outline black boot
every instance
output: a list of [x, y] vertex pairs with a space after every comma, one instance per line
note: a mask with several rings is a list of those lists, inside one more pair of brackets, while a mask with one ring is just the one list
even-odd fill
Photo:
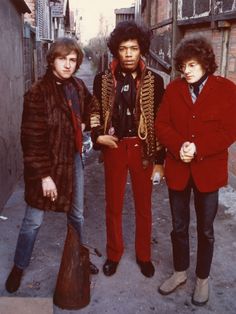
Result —
[[155, 269], [151, 261], [145, 261], [145, 262], [140, 260], [137, 258], [136, 257], [136, 261], [140, 268], [141, 272], [144, 276], [149, 277], [149, 278], [153, 276], [155, 272]]
[[118, 262], [117, 262], [107, 259], [103, 266], [103, 271], [106, 276], [112, 276], [116, 272], [118, 264], [120, 263]]
[[6, 290], [10, 293], [16, 292], [20, 286], [22, 275], [23, 277], [23, 269], [18, 268], [16, 265], [14, 265], [9, 275], [5, 284]]
[[96, 275], [94, 274], [98, 274], [99, 270], [96, 265], [94, 265], [91, 261], [89, 262], [90, 274]]

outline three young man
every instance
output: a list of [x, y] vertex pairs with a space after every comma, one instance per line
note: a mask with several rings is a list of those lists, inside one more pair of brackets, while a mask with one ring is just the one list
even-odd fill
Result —
[[[144, 276], [152, 277], [155, 271], [151, 258], [151, 204], [152, 180], [157, 172], [162, 178], [165, 152], [158, 139], [166, 148], [165, 176], [167, 180], [173, 224], [171, 236], [173, 248], [174, 274], [160, 286], [159, 293], [166, 295], [171, 293], [180, 285], [186, 282], [189, 263], [189, 241], [188, 237], [190, 193], [193, 189], [197, 220], [198, 244], [196, 274], [197, 278], [192, 301], [195, 305], [203, 305], [208, 301], [209, 293], [208, 279], [213, 253], [214, 235], [213, 224], [218, 204], [218, 189], [227, 183], [227, 149], [236, 139], [235, 85], [227, 79], [212, 75], [216, 69], [215, 56], [211, 46], [204, 38], [188, 38], [183, 40], [177, 48], [175, 56], [176, 67], [183, 74], [183, 78], [175, 80], [168, 86], [163, 99], [164, 85], [161, 77], [146, 67], [143, 57], [148, 51], [150, 43], [150, 32], [132, 22], [121, 22], [112, 32], [108, 42], [108, 46], [114, 58], [108, 70], [96, 76], [94, 82], [94, 101], [81, 80], [71, 77], [82, 61], [81, 51], [72, 39], [61, 39], [51, 47], [48, 57], [48, 70], [43, 79], [39, 82], [26, 94], [22, 124], [22, 143], [24, 155], [27, 210], [20, 232], [14, 261], [15, 265], [6, 283], [7, 291], [12, 292], [18, 289], [23, 271], [28, 265], [36, 236], [42, 221], [44, 210], [66, 211], [70, 222], [74, 224], [82, 237], [81, 229], [83, 224], [83, 168], [81, 160], [82, 132], [84, 125], [88, 126], [90, 118], [94, 148], [102, 151], [104, 161], [106, 201], [107, 258], [103, 266], [103, 272], [108, 277], [115, 273], [124, 250], [122, 235], [122, 209], [127, 175], [129, 170], [134, 195], [136, 224], [135, 239], [136, 261]], [[73, 176], [76, 184], [73, 190]]]

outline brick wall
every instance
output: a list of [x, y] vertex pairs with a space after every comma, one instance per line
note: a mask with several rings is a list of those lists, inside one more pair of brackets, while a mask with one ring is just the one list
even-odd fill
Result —
[[0, 81], [0, 143], [0, 211], [12, 192], [15, 185], [22, 173], [22, 160], [20, 140], [20, 130], [22, 107], [24, 88], [23, 61], [23, 46], [22, 48], [23, 34], [22, 16], [10, 0], [0, 0], [0, 27], [1, 31], [0, 42], [0, 74], [1, 72]]
[[[220, 28], [217, 22], [216, 23], [215, 28], [211, 28], [210, 22], [206, 23], [196, 24], [191, 25], [190, 23], [180, 27], [183, 36], [186, 36], [190, 34], [201, 34], [208, 38], [212, 43], [218, 66], [216, 73], [224, 76], [236, 83], [236, 20], [227, 20], [226, 25]], [[178, 22], [184, 21], [185, 23], [193, 19], [206, 18], [210, 15], [211, 7], [211, 0], [178, 0]], [[151, 46], [152, 51], [161, 59], [170, 64], [172, 59], [172, 25], [168, 25], [154, 30], [154, 37]], [[172, 0], [150, 0], [150, 6], [147, 5], [143, 13], [144, 22], [147, 22], [147, 9], [151, 8], [151, 17], [149, 25], [151, 27], [167, 20], [172, 17]], [[236, 143], [229, 149], [229, 183], [236, 189]], [[214, 14], [227, 14], [236, 11], [236, 4], [235, 0], [228, 0], [226, 1], [216, 1], [214, 8]], [[150, 64], [158, 70], [162, 69], [161, 65], [155, 59], [151, 59]]]
[[[230, 41], [229, 46], [228, 67], [227, 77], [236, 83], [236, 23], [235, 23], [231, 26]], [[230, 147], [229, 152], [229, 182], [236, 190], [236, 143]]]
[[229, 183], [235, 190], [236, 188], [236, 144], [234, 144], [230, 147], [229, 152]]
[[150, 24], [153, 25], [156, 23], [156, 19], [155, 18], [157, 13], [158, 15], [157, 6], [157, 0], [153, 0], [152, 2], [151, 0], [150, 9]]
[[[156, 1], [157, 19], [158, 22], [161, 22], [171, 17], [172, 15], [172, 1], [170, 0], [158, 0], [160, 1]], [[154, 20], [154, 15], [153, 18]], [[154, 22], [153, 24], [155, 24]]]
[[208, 26], [208, 28], [204, 28], [198, 27], [200, 28], [190, 28], [186, 30], [185, 35], [186, 36], [195, 34], [198, 35], [202, 35], [208, 39], [212, 44], [216, 58], [216, 63], [217, 61], [218, 68], [215, 74], [220, 74], [219, 71], [220, 71], [219, 66], [221, 62], [222, 46], [222, 32], [216, 30], [212, 31]]
[[227, 77], [236, 83], [236, 23], [234, 23], [231, 27], [230, 39], [229, 43], [229, 47], [228, 64], [228, 68]]

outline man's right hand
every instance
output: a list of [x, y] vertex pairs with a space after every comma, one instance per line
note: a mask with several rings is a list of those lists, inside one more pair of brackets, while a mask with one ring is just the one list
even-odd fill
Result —
[[90, 117], [90, 124], [91, 128], [96, 128], [94, 127], [100, 126], [100, 116], [98, 115], [94, 115]]
[[97, 139], [97, 143], [103, 145], [107, 146], [111, 148], [117, 148], [118, 146], [117, 147], [118, 138], [114, 136], [110, 135], [99, 135]]
[[194, 155], [196, 152], [196, 147], [194, 143], [186, 142], [184, 142], [180, 150], [180, 158], [183, 162], [188, 163], [190, 163], [194, 157]]
[[43, 196], [46, 197], [50, 198], [53, 203], [57, 198], [57, 189], [55, 184], [53, 180], [49, 175], [48, 177], [42, 178], [42, 184]]

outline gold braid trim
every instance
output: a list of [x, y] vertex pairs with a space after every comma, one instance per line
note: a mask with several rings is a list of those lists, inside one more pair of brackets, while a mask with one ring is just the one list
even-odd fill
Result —
[[90, 121], [90, 127], [93, 128], [94, 128], [101, 125], [100, 119], [99, 108], [99, 103], [97, 99], [93, 96], [91, 104]]
[[[154, 87], [155, 81], [154, 76], [149, 69], [141, 82], [139, 102], [137, 98], [137, 105], [140, 109], [140, 114], [138, 126], [138, 135], [141, 140], [143, 140], [144, 146], [144, 155], [148, 157], [154, 157], [157, 151], [161, 149], [162, 147], [158, 142], [155, 135], [154, 123], [155, 118], [154, 107]], [[112, 73], [106, 70], [102, 77], [102, 116], [104, 127], [104, 134], [107, 133], [110, 126], [115, 94], [115, 89], [113, 80]]]
[[113, 103], [114, 91], [114, 85], [112, 75], [110, 72], [106, 71], [102, 76], [102, 91], [101, 95], [102, 103], [102, 113], [104, 124], [104, 134], [105, 134], [110, 123], [112, 107]]
[[147, 137], [147, 126], [145, 114], [144, 114], [142, 106], [140, 107], [141, 111], [139, 123], [138, 130], [138, 135], [141, 140], [145, 140]]
[[151, 156], [155, 154], [156, 146], [156, 141], [154, 127], [154, 118], [155, 120], [154, 113], [154, 76], [151, 71], [148, 71], [144, 78], [140, 93], [140, 108], [141, 112], [140, 117], [138, 129], [138, 135], [140, 139], [145, 140], [146, 146], [146, 152], [147, 156]]

